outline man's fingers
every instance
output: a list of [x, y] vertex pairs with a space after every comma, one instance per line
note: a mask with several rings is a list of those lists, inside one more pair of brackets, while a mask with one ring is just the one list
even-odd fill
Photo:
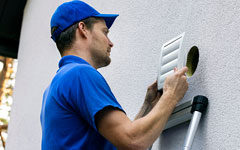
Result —
[[184, 75], [188, 70], [188, 68], [186, 67], [181, 68], [179, 71], [178, 69], [178, 73], [181, 75]]
[[178, 70], [177, 67], [174, 67], [174, 72], [176, 72]]
[[159, 92], [158, 91], [156, 98], [157, 99], [159, 99], [160, 98], [162, 94]]
[[157, 80], [150, 86], [156, 87], [157, 85]]
[[157, 87], [157, 79], [153, 84], [148, 87], [149, 90], [154, 89], [158, 88]]

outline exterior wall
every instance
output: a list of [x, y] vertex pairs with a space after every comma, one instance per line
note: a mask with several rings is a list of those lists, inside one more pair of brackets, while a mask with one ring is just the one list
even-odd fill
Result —
[[[145, 1], [129, 1], [125, 0], [121, 1], [105, 0], [94, 1], [89, 0], [85, 1], [92, 5], [101, 12], [108, 13], [119, 13], [120, 15], [115, 22], [110, 31], [109, 35], [115, 45], [111, 54], [112, 61], [111, 65], [100, 70], [105, 77], [112, 89], [115, 95], [132, 120], [140, 107], [143, 101], [147, 86], [151, 84], [156, 78], [157, 74], [158, 59], [162, 44], [185, 31], [184, 48], [186, 52], [194, 45], [198, 46], [200, 54], [198, 67], [195, 73], [189, 80], [189, 89], [182, 102], [189, 100], [194, 96], [200, 94], [207, 96], [210, 102], [207, 112], [201, 121], [199, 127], [193, 146], [193, 150], [211, 150], [215, 149], [220, 150], [236, 150], [240, 149], [240, 128], [238, 127], [240, 122], [240, 103], [239, 99], [240, 93], [240, 82], [239, 78], [240, 74], [240, 54], [239, 50], [240, 46], [239, 16], [240, 12], [240, 1], [235, 0], [223, 1], [209, 1], [205, 0], [199, 1], [188, 0], [184, 1], [151, 0]], [[51, 16], [55, 9], [62, 1], [56, 0], [45, 2], [41, 0], [28, 0], [25, 10], [24, 16], [18, 57], [19, 63], [14, 94], [14, 101], [11, 114], [11, 119], [9, 129], [9, 136], [7, 142], [7, 150], [15, 150], [20, 148], [26, 150], [40, 150], [41, 140], [40, 111], [43, 91], [46, 88], [57, 69], [57, 64], [60, 57], [54, 44], [50, 38], [50, 33], [49, 24]], [[164, 131], [160, 138], [154, 143], [153, 150], [171, 150], [181, 149], [188, 126], [188, 122]]]

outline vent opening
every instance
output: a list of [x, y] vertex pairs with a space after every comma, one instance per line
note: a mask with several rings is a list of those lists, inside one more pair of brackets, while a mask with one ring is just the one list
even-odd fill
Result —
[[198, 46], [193, 46], [190, 50], [187, 56], [187, 61], [186, 65], [188, 68], [188, 72], [186, 73], [188, 77], [191, 77], [194, 73], [196, 70], [198, 64], [199, 58], [199, 51], [197, 47]]

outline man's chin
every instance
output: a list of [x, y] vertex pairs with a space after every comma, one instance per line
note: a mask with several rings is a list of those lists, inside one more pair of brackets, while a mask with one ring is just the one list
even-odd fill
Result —
[[105, 58], [105, 61], [101, 63], [101, 66], [99, 68], [105, 67], [109, 65], [110, 65], [111, 61], [111, 58], [109, 56], [106, 60]]
[[106, 62], [105, 61], [105, 66], [106, 66], [110, 65], [111, 61], [111, 58], [109, 56]]

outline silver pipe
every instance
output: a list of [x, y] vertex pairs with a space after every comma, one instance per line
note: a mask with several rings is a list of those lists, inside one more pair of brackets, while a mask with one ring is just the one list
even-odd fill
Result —
[[187, 133], [184, 144], [184, 150], [191, 150], [191, 148], [195, 134], [197, 130], [199, 122], [200, 122], [201, 117], [202, 113], [198, 111], [194, 111], [193, 116], [190, 123]]

